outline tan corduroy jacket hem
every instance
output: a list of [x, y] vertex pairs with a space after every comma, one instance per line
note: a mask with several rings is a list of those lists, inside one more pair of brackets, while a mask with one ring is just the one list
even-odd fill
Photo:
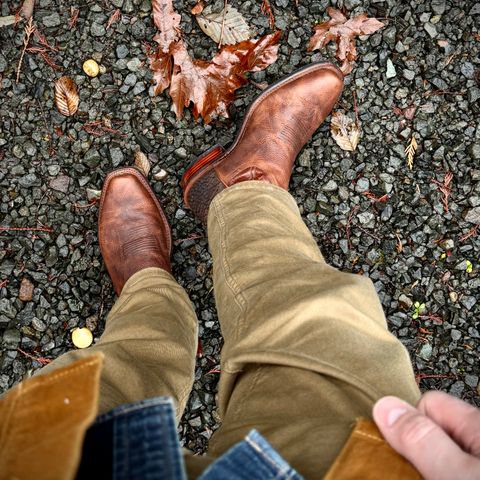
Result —
[[[36, 480], [57, 479], [74, 479], [79, 464], [84, 434], [97, 415], [99, 383], [103, 354], [96, 354], [46, 375], [41, 375], [25, 380], [6, 394], [0, 401], [0, 479]], [[326, 476], [325, 480], [348, 480], [352, 479], [374, 480], [387, 478], [393, 480], [421, 478], [414, 468], [400, 456], [384, 441], [375, 425], [369, 420], [359, 419], [347, 443]]]

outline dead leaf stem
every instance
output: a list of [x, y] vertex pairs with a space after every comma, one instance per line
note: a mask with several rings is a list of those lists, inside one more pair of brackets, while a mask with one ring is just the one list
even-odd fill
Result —
[[273, 29], [275, 28], [275, 18], [269, 0], [263, 0], [261, 8], [262, 13], [268, 17], [269, 21], [270, 28]]
[[224, 6], [222, 19], [222, 23], [220, 37], [218, 45], [218, 48], [220, 48], [222, 44], [223, 40], [225, 25], [225, 18], [226, 16], [228, 3], [227, 0], [224, 0]]

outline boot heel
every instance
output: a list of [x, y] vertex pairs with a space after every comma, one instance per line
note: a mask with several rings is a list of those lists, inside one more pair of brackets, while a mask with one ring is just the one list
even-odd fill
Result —
[[181, 185], [184, 192], [184, 202], [187, 208], [191, 209], [195, 216], [201, 219], [204, 224], [206, 224], [209, 206], [214, 196], [225, 188], [217, 177], [214, 169], [210, 167], [217, 159], [223, 155], [224, 149], [220, 145], [216, 145], [194, 161], [186, 171], [182, 179]]
[[188, 166], [182, 178], [181, 183], [181, 187], [184, 188], [192, 177], [194, 175], [201, 169], [210, 163], [214, 161], [224, 153], [224, 149], [221, 145], [217, 144], [205, 152], [200, 156], [194, 159]]
[[198, 180], [193, 182], [191, 186], [185, 195], [185, 203], [188, 208], [190, 208], [194, 215], [202, 221], [206, 226], [210, 203], [216, 195], [226, 188], [217, 177], [214, 169], [211, 169], [202, 175]]

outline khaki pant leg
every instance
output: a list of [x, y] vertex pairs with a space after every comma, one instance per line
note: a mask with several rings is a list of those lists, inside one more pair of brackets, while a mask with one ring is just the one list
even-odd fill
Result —
[[95, 352], [102, 352], [105, 356], [100, 381], [99, 413], [104, 413], [120, 405], [156, 396], [171, 396], [175, 399], [177, 408], [177, 420], [181, 417], [193, 383], [196, 348], [198, 339], [196, 315], [185, 291], [181, 288], [170, 274], [160, 268], [147, 268], [133, 275], [128, 281], [108, 317], [104, 333], [96, 344], [84, 350], [73, 350], [59, 357], [38, 373], [43, 374], [90, 355]]
[[227, 189], [215, 197], [210, 208], [208, 223], [209, 242], [213, 257], [215, 294], [225, 344], [222, 353], [222, 372], [220, 380], [219, 407], [224, 423], [212, 438], [210, 454], [217, 456], [242, 439], [251, 428], [257, 428], [299, 472], [308, 478], [321, 478], [341, 450], [357, 416], [371, 417], [371, 408], [377, 399], [386, 394], [397, 395], [412, 403], [418, 400], [419, 394], [407, 350], [388, 330], [381, 306], [371, 281], [362, 276], [339, 272], [325, 263], [314, 240], [302, 220], [294, 200], [286, 191], [264, 182], [244, 182]]

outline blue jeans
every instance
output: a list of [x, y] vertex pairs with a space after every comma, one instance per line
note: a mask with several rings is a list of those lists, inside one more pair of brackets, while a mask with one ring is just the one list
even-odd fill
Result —
[[[84, 441], [81, 464], [76, 478], [81, 480], [95, 478], [122, 480], [133, 479], [151, 479], [186, 480], [186, 474], [175, 422], [175, 408], [172, 399], [167, 397], [157, 397], [119, 407], [98, 417], [95, 422], [87, 431]], [[198, 480], [274, 480], [299, 480], [303, 478], [284, 460], [256, 430], [252, 430], [245, 439], [234, 446], [208, 467]]]

